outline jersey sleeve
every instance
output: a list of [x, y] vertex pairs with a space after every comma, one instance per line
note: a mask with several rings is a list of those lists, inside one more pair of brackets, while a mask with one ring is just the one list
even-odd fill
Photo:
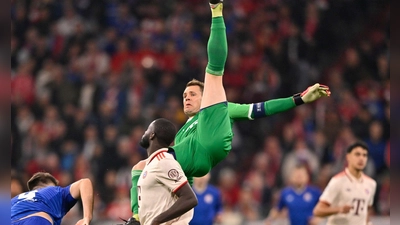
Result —
[[70, 189], [71, 185], [67, 186], [62, 188], [60, 188], [60, 192], [62, 197], [62, 210], [65, 214], [66, 213], [76, 204], [77, 200], [73, 198], [71, 194], [70, 193]]
[[280, 212], [286, 205], [284, 200], [284, 196], [285, 190], [283, 190], [280, 194], [278, 203], [277, 208]]
[[374, 202], [374, 197], [376, 193], [376, 186], [377, 186], [376, 182], [374, 182], [373, 191], [372, 189], [371, 195], [368, 206], [372, 206]]
[[228, 102], [228, 113], [230, 118], [234, 120], [253, 120], [252, 115], [252, 111], [253, 107], [251, 106], [254, 104], [240, 104]]
[[170, 191], [175, 193], [177, 191], [184, 185], [188, 182], [186, 177], [181, 167], [177, 161], [173, 159], [170, 159], [166, 158], [159, 161], [158, 164], [159, 169], [156, 175], [157, 177], [157, 181], [165, 185]]
[[339, 192], [339, 189], [340, 185], [337, 179], [333, 178], [332, 178], [323, 192], [319, 200], [325, 202], [329, 204], [332, 204], [336, 198]]
[[216, 215], [217, 215], [222, 212], [223, 209], [222, 198], [220, 191], [217, 189], [215, 189], [215, 197], [216, 201], [215, 208]]

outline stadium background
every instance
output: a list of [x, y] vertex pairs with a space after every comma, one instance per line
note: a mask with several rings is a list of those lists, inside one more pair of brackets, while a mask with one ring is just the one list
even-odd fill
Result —
[[[130, 216], [130, 171], [133, 165], [147, 154], [137, 144], [148, 124], [157, 117], [169, 118], [179, 127], [187, 120], [182, 111], [181, 96], [186, 82], [194, 78], [203, 80], [205, 66], [207, 62], [206, 46], [209, 33], [210, 15], [207, 1], [201, 0], [128, 0], [124, 1], [112, 0], [38, 0], [24, 1], [12, 0], [11, 44], [12, 90], [12, 192], [16, 193], [26, 190], [18, 181], [24, 182], [35, 172], [44, 170], [52, 173], [64, 185], [84, 177], [91, 178], [96, 187], [94, 224], [114, 224]], [[386, 0], [255, 0], [225, 0], [224, 14], [227, 30], [229, 52], [224, 81], [229, 102], [248, 103], [289, 96], [316, 82], [330, 85], [332, 96], [265, 119], [235, 123], [233, 149], [228, 158], [212, 171], [212, 183], [220, 188], [223, 196], [225, 218], [256, 224], [266, 217], [269, 210], [275, 203], [280, 190], [285, 186], [285, 178], [295, 164], [301, 162], [307, 165], [312, 179], [311, 183], [323, 189], [332, 175], [344, 169], [344, 148], [358, 138], [367, 142], [370, 148], [370, 158], [366, 173], [378, 181], [378, 189], [374, 206], [375, 224], [387, 225], [390, 206], [389, 193], [390, 139], [389, 13], [391, 4]], [[78, 205], [65, 218], [63, 224], [72, 224], [81, 215]]]

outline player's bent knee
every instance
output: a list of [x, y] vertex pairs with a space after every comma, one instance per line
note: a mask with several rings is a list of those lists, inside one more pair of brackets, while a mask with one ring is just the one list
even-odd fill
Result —
[[146, 164], [146, 160], [141, 160], [141, 161], [137, 163], [137, 164], [133, 166], [132, 170], [143, 170]]

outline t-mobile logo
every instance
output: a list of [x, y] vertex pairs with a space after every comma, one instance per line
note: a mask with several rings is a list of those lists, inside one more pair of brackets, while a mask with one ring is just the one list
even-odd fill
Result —
[[355, 215], [358, 216], [363, 209], [364, 211], [365, 204], [365, 200], [363, 199], [359, 199], [355, 198], [354, 200], [353, 198], [353, 209], [355, 209]]

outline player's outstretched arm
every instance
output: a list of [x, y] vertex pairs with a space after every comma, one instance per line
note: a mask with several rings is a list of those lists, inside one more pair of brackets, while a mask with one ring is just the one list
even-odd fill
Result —
[[193, 191], [189, 185], [188, 183], [185, 184], [174, 193], [178, 196], [178, 200], [166, 211], [157, 216], [152, 222], [151, 225], [158, 225], [165, 222], [169, 221], [182, 215], [190, 210], [195, 207], [198, 203], [197, 198]]
[[339, 207], [335, 207], [331, 206], [327, 203], [322, 201], [319, 201], [317, 205], [315, 207], [313, 211], [313, 215], [317, 217], [325, 217], [340, 213], [347, 214], [351, 210], [352, 206], [346, 205]]
[[78, 199], [80, 198], [82, 200], [83, 210], [83, 219], [79, 220], [76, 224], [77, 225], [89, 225], [91, 220], [92, 220], [93, 214], [93, 205], [94, 201], [93, 194], [93, 186], [91, 181], [87, 178], [74, 182], [71, 186], [70, 189], [70, 193], [73, 198]]
[[305, 103], [310, 103], [318, 99], [323, 97], [330, 96], [331, 93], [328, 86], [323, 85], [316, 83], [305, 90], [301, 93], [296, 94], [290, 97], [274, 99], [263, 102], [248, 104], [243, 104], [229, 103], [228, 108], [229, 115], [231, 119], [238, 120], [242, 120], [247, 119], [252, 120], [257, 118], [261, 118], [283, 112]]
[[279, 217], [280, 213], [280, 212], [277, 207], [273, 207], [270, 211], [269, 215], [268, 216], [265, 220], [265, 225], [271, 225], [273, 221], [274, 221]]

